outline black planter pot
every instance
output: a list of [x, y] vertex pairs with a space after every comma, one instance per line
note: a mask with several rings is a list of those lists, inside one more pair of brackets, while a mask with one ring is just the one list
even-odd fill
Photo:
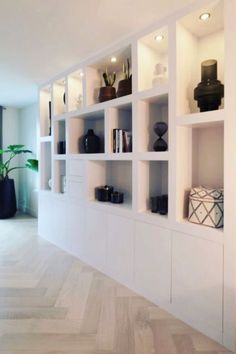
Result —
[[14, 216], [17, 210], [16, 205], [16, 199], [14, 181], [13, 179], [4, 178], [6, 179], [0, 181], [0, 219], [4, 219], [9, 218]]
[[126, 79], [119, 81], [117, 93], [117, 97], [120, 97], [131, 94], [132, 92], [132, 79]]
[[110, 100], [116, 98], [116, 89], [114, 87], [110, 86], [104, 86], [106, 87], [101, 87], [99, 91], [99, 95], [98, 98], [99, 102], [102, 102]]

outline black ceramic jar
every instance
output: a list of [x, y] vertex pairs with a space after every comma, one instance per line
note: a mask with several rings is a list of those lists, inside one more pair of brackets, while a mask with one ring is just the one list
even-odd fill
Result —
[[83, 144], [84, 152], [87, 153], [99, 153], [100, 151], [100, 138], [94, 133], [93, 129], [88, 129], [88, 130], [87, 134], [83, 137]]
[[103, 186], [95, 188], [95, 198], [99, 201], [106, 202], [111, 201], [111, 194], [113, 191], [113, 186], [110, 186], [106, 185], [104, 186]]

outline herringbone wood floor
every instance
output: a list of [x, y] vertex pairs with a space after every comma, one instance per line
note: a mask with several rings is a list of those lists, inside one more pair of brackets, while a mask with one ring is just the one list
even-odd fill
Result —
[[37, 237], [36, 220], [22, 216], [9, 220], [0, 220], [0, 354], [222, 354], [230, 353], [222, 347], [154, 305], [113, 280], [45, 241]]

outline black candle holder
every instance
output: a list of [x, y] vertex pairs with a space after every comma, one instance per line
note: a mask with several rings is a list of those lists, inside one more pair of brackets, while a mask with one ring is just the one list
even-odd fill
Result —
[[111, 200], [111, 194], [113, 191], [113, 186], [110, 186], [107, 185], [103, 186], [95, 188], [95, 198], [99, 201], [103, 202], [107, 202]]
[[151, 209], [152, 213], [158, 213], [162, 215], [166, 215], [168, 212], [168, 195], [163, 195], [159, 196], [151, 197]]
[[124, 194], [120, 192], [115, 191], [111, 193], [111, 203], [119, 204], [123, 203], [124, 198]]
[[154, 126], [154, 130], [155, 132], [159, 137], [155, 142], [153, 146], [154, 151], [165, 151], [168, 149], [168, 145], [164, 139], [162, 139], [162, 136], [166, 133], [168, 129], [168, 125], [164, 122], [156, 122]]
[[198, 85], [194, 90], [194, 98], [198, 103], [198, 107], [200, 108], [200, 112], [215, 110], [218, 110], [221, 104], [221, 100], [224, 96], [224, 86], [217, 78], [217, 61], [213, 59], [209, 60], [201, 62], [201, 81]]
[[66, 152], [66, 142], [64, 141], [59, 141], [58, 143], [57, 150], [58, 154], [65, 154]]

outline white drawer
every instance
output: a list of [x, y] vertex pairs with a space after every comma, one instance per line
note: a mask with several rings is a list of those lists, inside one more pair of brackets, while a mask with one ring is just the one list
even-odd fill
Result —
[[81, 160], [69, 160], [68, 163], [68, 176], [84, 176], [85, 174], [85, 161]]
[[69, 179], [67, 182], [67, 192], [69, 197], [76, 199], [84, 200], [85, 198], [85, 185], [83, 182], [79, 182], [79, 179], [74, 180]]

